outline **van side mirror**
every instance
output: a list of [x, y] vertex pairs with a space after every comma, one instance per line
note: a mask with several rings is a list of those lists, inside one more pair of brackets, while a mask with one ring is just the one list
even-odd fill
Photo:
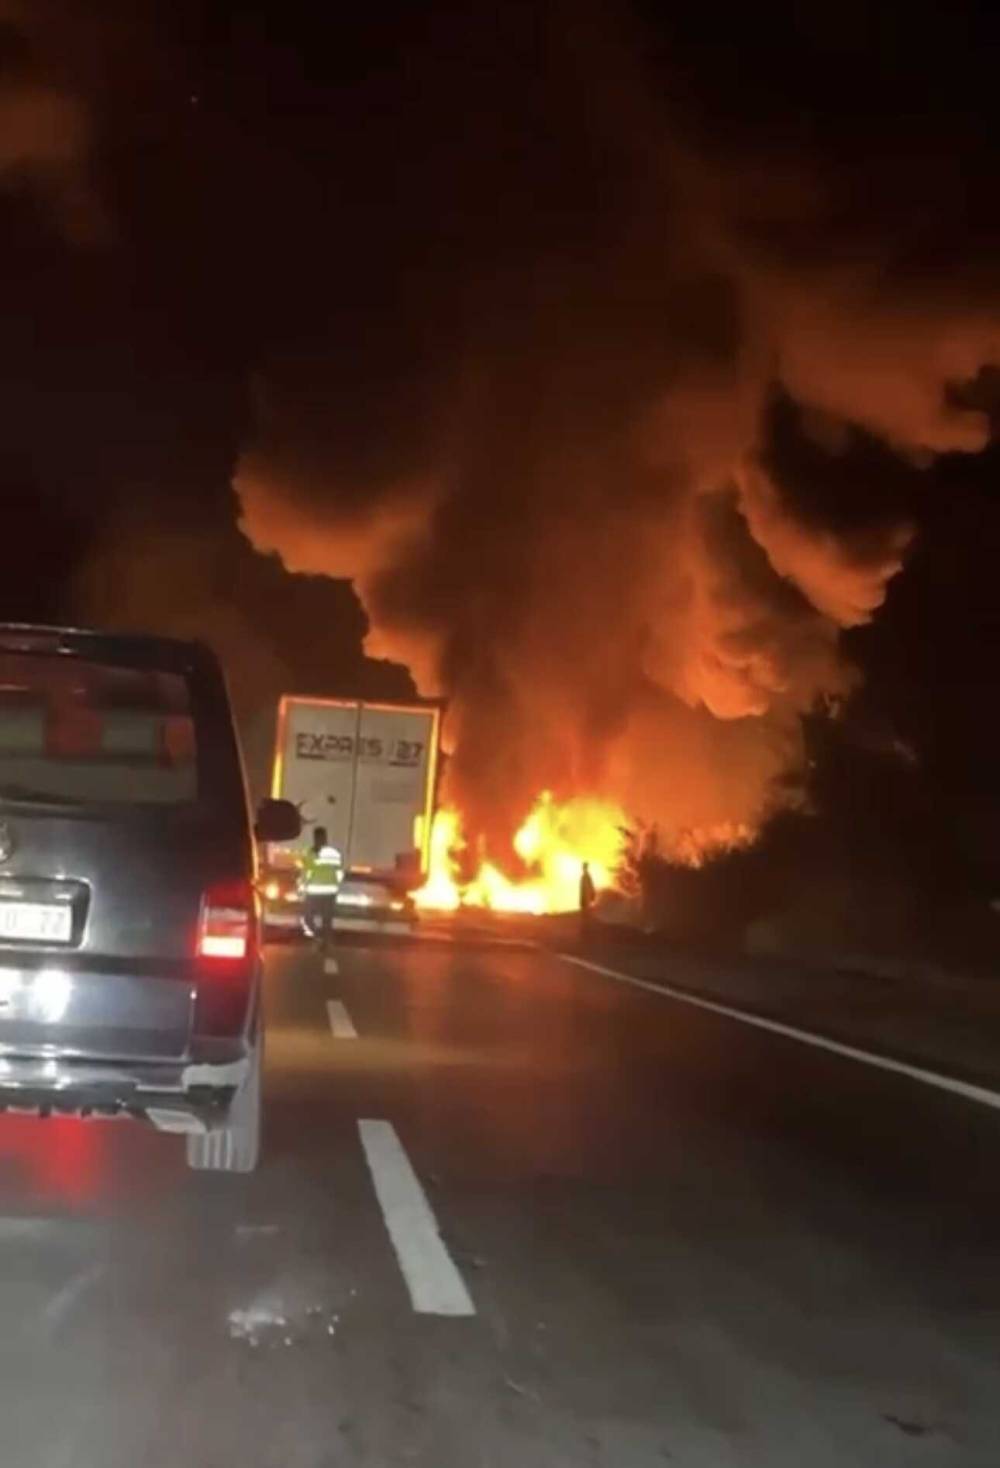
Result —
[[255, 834], [258, 841], [264, 843], [293, 841], [301, 834], [302, 820], [297, 807], [287, 800], [269, 798], [263, 800], [258, 807], [255, 826]]

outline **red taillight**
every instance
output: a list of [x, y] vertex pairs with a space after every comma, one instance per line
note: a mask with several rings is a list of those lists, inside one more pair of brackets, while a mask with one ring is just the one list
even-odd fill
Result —
[[255, 899], [252, 884], [244, 881], [216, 883], [203, 894], [197, 944], [198, 956], [206, 959], [243, 960], [250, 955], [255, 933]]

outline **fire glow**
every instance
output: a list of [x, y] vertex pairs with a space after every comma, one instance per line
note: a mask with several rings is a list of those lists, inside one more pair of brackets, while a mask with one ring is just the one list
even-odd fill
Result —
[[534, 915], [571, 911], [578, 906], [582, 865], [587, 861], [597, 892], [612, 887], [624, 848], [626, 817], [615, 804], [584, 796], [559, 803], [547, 792], [542, 794], [512, 840], [513, 855], [523, 867], [524, 876], [514, 879], [485, 857], [479, 861], [473, 876], [466, 881], [461, 874], [467, 867], [467, 846], [459, 813], [448, 806], [437, 813], [433, 823], [428, 881], [414, 896], [419, 908], [449, 912], [467, 906]]

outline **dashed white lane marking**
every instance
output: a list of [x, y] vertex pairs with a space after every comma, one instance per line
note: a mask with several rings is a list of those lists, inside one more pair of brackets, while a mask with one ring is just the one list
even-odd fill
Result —
[[929, 1086], [950, 1092], [982, 1105], [1000, 1110], [1000, 1093], [971, 1083], [842, 1043], [824, 1035], [804, 1030], [760, 1015], [696, 996], [670, 986], [641, 979], [568, 954], [559, 954], [563, 960], [616, 981], [736, 1020], [742, 1023], [796, 1040], [801, 1043], [893, 1073], [905, 1076]]
[[358, 1035], [354, 1025], [343, 1002], [338, 1000], [327, 1000], [326, 1005], [331, 1030], [335, 1039], [357, 1039]]
[[329, 956], [324, 959], [324, 974], [331, 976], [336, 976], [340, 973], [338, 961], [334, 958]]
[[464, 1283], [441, 1238], [437, 1223], [426, 1196], [392, 1125], [385, 1120], [362, 1120], [358, 1123], [361, 1140], [388, 1231], [415, 1311], [419, 1313], [446, 1316], [472, 1316], [476, 1309]]
[[98, 1262], [79, 1274], [72, 1279], [50, 1299], [43, 1312], [45, 1320], [50, 1326], [58, 1324], [70, 1313], [83, 1295], [104, 1273], [104, 1265]]

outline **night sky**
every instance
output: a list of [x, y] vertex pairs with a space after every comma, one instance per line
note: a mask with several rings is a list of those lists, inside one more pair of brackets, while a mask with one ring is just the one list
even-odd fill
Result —
[[[86, 617], [216, 637], [248, 712], [284, 686], [406, 694], [412, 686], [403, 668], [363, 661], [364, 615], [337, 554], [327, 564], [291, 553], [285, 533], [241, 535], [238, 465], [259, 471], [295, 521], [351, 546], [400, 510], [424, 515], [433, 545], [377, 565], [367, 603], [399, 639], [432, 637], [444, 689], [489, 712], [516, 701], [544, 725], [532, 689], [566, 641], [533, 649], [530, 673], [509, 653], [547, 613], [530, 591], [515, 629], [511, 588], [526, 585], [525, 546], [544, 546], [565, 526], [565, 554], [597, 572], [596, 543], [627, 557], [622, 518], [660, 503], [666, 451], [621, 465], [659, 400], [684, 403], [683, 438], [708, 380], [755, 381], [754, 459], [776, 488], [781, 516], [816, 545], [836, 544], [851, 587], [875, 585], [870, 625], [853, 625], [828, 585], [766, 590], [768, 616], [796, 629], [781, 727], [843, 678], [799, 651], [827, 615], [843, 628], [842, 655], [865, 675], [842, 727], [860, 750], [898, 751], [957, 804], [997, 815], [997, 456], [982, 425], [1000, 401], [989, 363], [1000, 358], [997, 19], [990, 7], [852, 4], [663, 7], [572, 4], [338, 6], [2, 2], [0, 13], [0, 255], [5, 426], [0, 447], [6, 526], [0, 614], [23, 619]], [[618, 710], [655, 694], [699, 702], [669, 655], [648, 653], [650, 611], [620, 619], [622, 567], [597, 601], [564, 589], [589, 647], [645, 639], [627, 689], [616, 656], [601, 655], [571, 700], [577, 722], [616, 740]], [[783, 319], [816, 299], [841, 341], [830, 369], [817, 325], [806, 344]], [[926, 373], [917, 391], [886, 380], [883, 358]], [[337, 580], [291, 576], [269, 550]], [[898, 577], [885, 570], [902, 526], [909, 540]], [[518, 755], [503, 769], [513, 786], [536, 778]], [[741, 549], [741, 585], [759, 586]], [[672, 443], [675, 407], [655, 432]]]

